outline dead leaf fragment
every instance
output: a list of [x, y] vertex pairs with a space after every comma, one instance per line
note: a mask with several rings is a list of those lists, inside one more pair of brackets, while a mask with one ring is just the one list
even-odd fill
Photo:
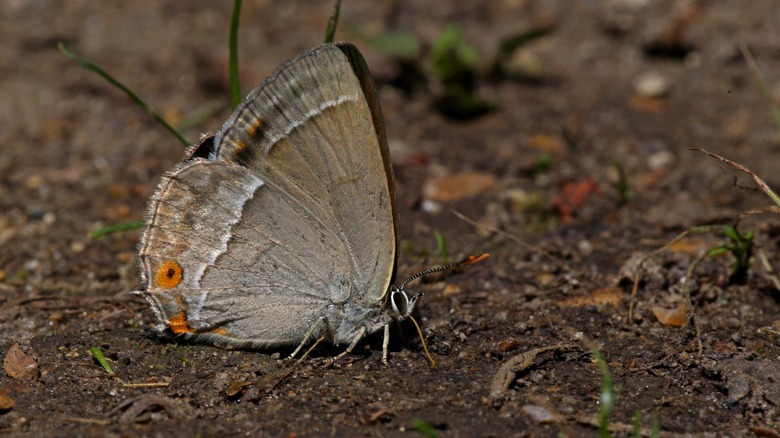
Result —
[[364, 413], [359, 417], [359, 421], [363, 424], [376, 424], [382, 422], [387, 422], [392, 418], [393, 414], [391, 410], [387, 408], [383, 408], [371, 413]]
[[532, 365], [536, 357], [550, 351], [567, 351], [575, 347], [575, 344], [567, 343], [559, 343], [550, 346], [537, 348], [527, 351], [509, 359], [502, 365], [494, 376], [490, 386], [490, 397], [494, 399], [502, 396], [508, 390], [515, 378], [517, 373], [523, 371]]
[[533, 148], [537, 150], [554, 154], [559, 155], [565, 152], [565, 142], [559, 137], [543, 134], [535, 134], [529, 138], [529, 145]]
[[135, 422], [148, 421], [152, 412], [158, 412], [162, 411], [166, 413], [168, 417], [175, 420], [185, 418], [187, 413], [180, 408], [180, 403], [176, 400], [168, 397], [153, 395], [145, 395], [128, 399], [121, 402], [108, 413], [113, 417], [118, 416], [118, 421], [125, 423]]
[[636, 110], [651, 113], [659, 113], [665, 109], [666, 105], [666, 101], [661, 99], [639, 96], [634, 96], [630, 98], [629, 103], [632, 108]]
[[455, 295], [459, 294], [462, 290], [460, 287], [454, 284], [448, 284], [446, 285], [445, 285], [441, 292], [441, 296], [446, 297], [454, 296]]
[[587, 180], [583, 181], [571, 182], [564, 183], [559, 192], [555, 197], [553, 201], [553, 205], [559, 212], [561, 219], [564, 223], [569, 222], [572, 218], [575, 212], [581, 208], [587, 201], [591, 197], [596, 194], [600, 193], [598, 185], [594, 180]]
[[498, 348], [500, 352], [504, 353], [515, 350], [519, 347], [520, 343], [519, 341], [513, 338], [502, 341], [498, 344]]
[[14, 408], [15, 404], [14, 400], [10, 397], [6, 395], [0, 395], [0, 412], [5, 412], [10, 410]]
[[228, 397], [234, 397], [239, 396], [243, 393], [245, 389], [252, 385], [252, 382], [248, 381], [233, 381], [226, 387], [225, 392]]
[[668, 250], [672, 252], [677, 252], [686, 254], [691, 255], [697, 255], [704, 251], [712, 245], [704, 240], [694, 239], [688, 240], [682, 239], [681, 240], [674, 242], [667, 246]]
[[521, 409], [522, 412], [532, 420], [535, 424], [553, 424], [561, 422], [562, 418], [560, 414], [544, 406], [538, 405], [524, 405]]
[[596, 290], [585, 296], [578, 296], [570, 298], [562, 302], [561, 304], [568, 307], [580, 307], [588, 305], [600, 306], [605, 305], [610, 305], [616, 307], [621, 304], [623, 293], [622, 289], [614, 287], [604, 287]]
[[472, 172], [469, 172], [428, 180], [423, 187], [423, 195], [426, 200], [441, 202], [448, 202], [474, 196], [484, 191], [493, 186], [494, 182], [493, 176], [489, 174]]
[[16, 343], [11, 346], [6, 354], [3, 365], [3, 367], [6, 373], [13, 378], [19, 380], [35, 380], [39, 377], [38, 364], [34, 357], [24, 352], [19, 344]]
[[555, 275], [551, 273], [544, 272], [537, 275], [536, 274], [535, 281], [538, 285], [542, 287], [546, 287], [550, 285], [555, 281], [556, 277]]
[[658, 321], [663, 324], [675, 327], [681, 327], [687, 324], [687, 304], [682, 303], [674, 309], [668, 309], [658, 306], [653, 306], [652, 311]]
[[780, 433], [772, 429], [766, 427], [756, 426], [752, 426], [747, 429], [757, 437], [776, 438], [780, 438]]

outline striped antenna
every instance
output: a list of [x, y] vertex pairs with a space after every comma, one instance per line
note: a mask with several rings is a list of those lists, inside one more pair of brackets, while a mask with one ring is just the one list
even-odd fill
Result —
[[412, 281], [423, 276], [433, 273], [452, 270], [459, 268], [463, 266], [480, 262], [489, 257], [489, 253], [484, 253], [478, 256], [474, 256], [472, 255], [461, 261], [448, 264], [429, 269], [418, 273], [408, 278], [402, 282], [398, 288], [401, 289], [407, 284]]

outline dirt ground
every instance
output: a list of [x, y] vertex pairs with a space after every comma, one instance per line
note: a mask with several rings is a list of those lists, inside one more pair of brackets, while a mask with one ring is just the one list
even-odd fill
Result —
[[[775, 213], [752, 217], [739, 226], [756, 237], [745, 284], [731, 278], [731, 255], [696, 260], [707, 250], [730, 242], [722, 233], [702, 233], [686, 238], [641, 264], [637, 294], [632, 298], [633, 277], [641, 260], [691, 226], [732, 223], [741, 212], [771, 204], [747, 176], [688, 148], [701, 146], [745, 164], [779, 188], [780, 139], [766, 100], [739, 48], [749, 47], [775, 98], [780, 97], [780, 2], [607, 0], [579, 2], [545, 0], [365, 2], [344, 1], [337, 39], [351, 40], [362, 49], [378, 83], [397, 181], [402, 243], [399, 277], [442, 263], [434, 235], [440, 232], [453, 259], [487, 251], [492, 256], [480, 265], [413, 284], [412, 290], [426, 292], [416, 311], [437, 366], [431, 370], [412, 327], [393, 338], [389, 368], [380, 363], [382, 336], [373, 336], [333, 367], [323, 361], [341, 350], [322, 346], [298, 366], [280, 359], [280, 352], [223, 351], [212, 347], [164, 342], [155, 337], [155, 317], [144, 300], [127, 293], [139, 287], [136, 259], [137, 229], [92, 239], [89, 233], [107, 225], [139, 220], [160, 176], [183, 157], [182, 145], [115, 89], [58, 52], [59, 40], [123, 80], [191, 138], [215, 129], [229, 116], [227, 66], [228, 1], [1, 1], [0, 5], [0, 147], [0, 423], [0, 433], [16, 436], [596, 436], [603, 376], [589, 349], [599, 347], [613, 378], [615, 401], [608, 428], [617, 436], [630, 436], [635, 415], [648, 437], [655, 418], [662, 436], [780, 436], [780, 293], [772, 281], [780, 247], [780, 221]], [[248, 0], [241, 15], [240, 72], [245, 91], [257, 84], [285, 59], [320, 43], [332, 3]], [[476, 96], [494, 104], [494, 110], [471, 118], [445, 116], [434, 102], [443, 89], [432, 76], [432, 46], [448, 25], [458, 25], [484, 72], [501, 42], [520, 31], [552, 26], [551, 32], [514, 52], [503, 75], [477, 75]], [[404, 89], [394, 86], [412, 77], [376, 40], [403, 31], [420, 41], [420, 79]], [[116, 374], [108, 375], [89, 351], [99, 347]]]

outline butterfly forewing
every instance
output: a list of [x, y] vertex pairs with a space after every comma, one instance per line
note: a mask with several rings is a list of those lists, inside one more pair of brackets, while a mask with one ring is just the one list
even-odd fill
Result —
[[[216, 136], [216, 158], [236, 162], [249, 168], [271, 187], [312, 213], [326, 230], [336, 235], [346, 248], [350, 272], [349, 277], [354, 290], [344, 292], [375, 299], [383, 296], [389, 286], [394, 268], [396, 244], [394, 190], [385, 137], [373, 84], [361, 56], [352, 45], [323, 46], [299, 56], [281, 67], [263, 84], [256, 89]], [[339, 255], [323, 253], [323, 257]], [[312, 264], [318, 266], [317, 260], [310, 260]]]

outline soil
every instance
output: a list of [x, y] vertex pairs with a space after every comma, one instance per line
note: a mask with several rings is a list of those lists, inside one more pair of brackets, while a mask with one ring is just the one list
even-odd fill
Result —
[[[330, 367], [325, 361], [342, 349], [323, 345], [299, 364], [282, 360], [288, 352], [228, 351], [157, 339], [155, 317], [144, 300], [128, 292], [139, 288], [136, 257], [139, 229], [92, 239], [89, 234], [108, 225], [140, 220], [160, 176], [183, 158], [183, 146], [115, 88], [57, 51], [60, 40], [129, 85], [192, 139], [218, 128], [228, 116], [227, 38], [231, 11], [228, 2], [86, 1], [0, 2], [0, 115], [0, 358], [0, 432], [14, 436], [597, 436], [603, 382], [612, 376], [614, 404], [606, 427], [617, 436], [630, 436], [635, 417], [648, 437], [655, 421], [661, 436], [780, 436], [780, 299], [776, 279], [780, 229], [777, 213], [750, 216], [738, 228], [755, 236], [745, 281], [732, 276], [733, 254], [701, 258], [708, 250], [731, 242], [719, 229], [692, 234], [654, 254], [681, 232], [703, 224], [734, 224], [740, 213], [772, 204], [746, 175], [689, 148], [702, 147], [743, 163], [777, 188], [780, 144], [772, 113], [740, 46], [748, 47], [775, 98], [780, 80], [779, 2], [771, 0], [648, 1], [344, 2], [336, 38], [353, 41], [364, 53], [378, 85], [393, 159], [401, 220], [400, 278], [444, 262], [434, 235], [440, 232], [453, 259], [489, 251], [488, 261], [410, 285], [411, 290], [426, 292], [415, 312], [437, 366], [431, 370], [412, 326], [391, 339], [389, 368], [381, 364], [382, 336], [372, 336]], [[320, 43], [333, 2], [278, 2], [246, 1], [240, 19], [240, 75], [246, 90], [259, 83], [281, 62]], [[495, 108], [470, 118], [445, 116], [435, 99], [444, 91], [431, 73], [433, 44], [449, 24], [460, 27], [483, 73], [502, 41], [523, 30], [552, 28], [511, 55], [502, 75], [475, 74], [475, 94]], [[409, 32], [421, 45], [417, 79], [375, 41], [394, 32]], [[100, 349], [115, 374], [106, 373], [89, 351]], [[609, 373], [603, 372], [594, 352], [602, 354]]]

